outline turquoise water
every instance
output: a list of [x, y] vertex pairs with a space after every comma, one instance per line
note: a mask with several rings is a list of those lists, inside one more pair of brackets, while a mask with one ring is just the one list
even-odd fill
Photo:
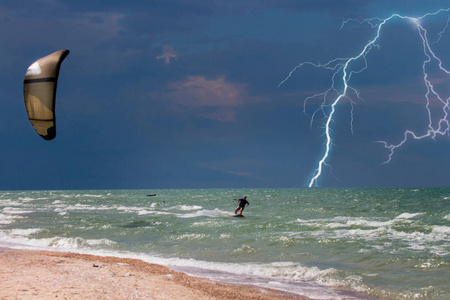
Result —
[[[173, 269], [219, 281], [248, 283], [279, 289], [319, 299], [357, 299], [378, 298], [401, 299], [450, 299], [450, 188], [321, 189], [216, 189], [194, 190], [6, 191], [0, 193], [0, 246], [24, 249], [43, 249], [57, 251], [66, 251], [136, 258], [168, 266]], [[248, 196], [250, 204], [244, 211], [245, 218], [232, 218], [237, 202], [232, 199]], [[147, 197], [154, 192], [157, 196]]]

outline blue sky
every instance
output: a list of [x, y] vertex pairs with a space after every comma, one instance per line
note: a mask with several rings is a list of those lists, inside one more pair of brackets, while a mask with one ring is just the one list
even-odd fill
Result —
[[[0, 3], [1, 118], [1, 189], [219, 188], [244, 187], [307, 187], [324, 151], [324, 125], [328, 111], [312, 116], [322, 103], [322, 99], [304, 100], [309, 96], [323, 92], [331, 86], [331, 72], [306, 66], [298, 70], [279, 88], [279, 83], [301, 62], [325, 63], [335, 58], [347, 58], [358, 54], [376, 32], [366, 23], [350, 22], [341, 28], [344, 19], [386, 18], [395, 13], [415, 17], [450, 6], [448, 1], [296, 1], [292, 0], [264, 1], [102, 1], [35, 0]], [[352, 76], [350, 83], [361, 95], [338, 103], [332, 124], [333, 146], [317, 186], [329, 187], [448, 186], [450, 175], [450, 138], [448, 134], [418, 141], [409, 140], [397, 150], [388, 164], [389, 152], [379, 141], [395, 144], [401, 141], [405, 130], [411, 130], [422, 136], [429, 128], [425, 97], [426, 89], [422, 67], [425, 57], [421, 40], [416, 27], [410, 22], [396, 19], [384, 26], [378, 45], [367, 56], [368, 69]], [[58, 85], [56, 111], [58, 137], [47, 142], [36, 134], [28, 120], [23, 100], [23, 79], [27, 67], [37, 59], [60, 49], [69, 49], [71, 53], [62, 64]], [[444, 99], [450, 98], [450, 77], [439, 71], [436, 63], [427, 67], [430, 81], [434, 83]], [[448, 12], [424, 19], [430, 41], [437, 41], [448, 20]], [[450, 69], [450, 29], [432, 46], [446, 70]], [[433, 122], [450, 120], [434, 98], [430, 106]]]

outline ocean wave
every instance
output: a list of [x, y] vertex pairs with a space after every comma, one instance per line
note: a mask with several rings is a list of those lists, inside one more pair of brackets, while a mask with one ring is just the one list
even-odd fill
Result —
[[30, 228], [28, 229], [15, 229], [7, 230], [8, 234], [12, 236], [18, 236], [27, 237], [38, 232], [40, 232], [44, 229], [38, 228]]
[[87, 239], [79, 237], [70, 238], [64, 237], [40, 238], [31, 238], [32, 235], [41, 231], [44, 229], [36, 228], [31, 229], [17, 229], [0, 231], [0, 245], [13, 248], [22, 249], [45, 250], [72, 251], [77, 249], [82, 250], [88, 250], [92, 248], [101, 248], [107, 246], [115, 245], [117, 243], [106, 238], [98, 239]]
[[0, 213], [0, 224], [3, 225], [10, 224], [17, 218], [18, 218], [17, 216], [13, 216], [6, 214], [4, 214]]
[[[449, 235], [450, 233], [450, 227], [448, 226], [442, 226], [434, 225], [436, 226], [432, 226], [432, 231], [433, 233]], [[450, 236], [446, 236], [449, 238], [446, 240], [450, 240]]]
[[401, 214], [394, 219], [410, 219], [415, 217], [418, 216], [425, 214], [426, 213], [403, 213]]
[[180, 218], [187, 218], [206, 217], [216, 217], [231, 216], [230, 212], [221, 210], [217, 208], [213, 209], [215, 210], [200, 210], [193, 213], [183, 214], [175, 214]]
[[[224, 282], [256, 285], [291, 292], [315, 299], [358, 299], [356, 295], [336, 289], [333, 287], [356, 285], [360, 291], [364, 291], [368, 289], [361, 284], [359, 279], [355, 280], [355, 276], [345, 276], [339, 280], [338, 272], [335, 268], [321, 269], [315, 266], [311, 267], [304, 266], [291, 262], [281, 262], [264, 264], [242, 263], [244, 264], [232, 263], [225, 263], [202, 261], [191, 259], [169, 258], [157, 257], [139, 256], [142, 260], [167, 266], [175, 270], [184, 272], [191, 275], [207, 278]], [[238, 251], [250, 252], [254, 251], [251, 246], [244, 246]]]
[[106, 196], [103, 194], [78, 194], [76, 195], [70, 195], [70, 197], [81, 198], [87, 197], [88, 198], [102, 198]]
[[218, 227], [222, 227], [224, 224], [215, 220], [210, 221], [208, 220], [209, 221], [204, 221], [196, 222], [192, 223], [191, 227], [206, 227], [211, 228]]
[[336, 228], [361, 227], [376, 228], [393, 226], [394, 225], [404, 223], [409, 223], [413, 222], [410, 219], [423, 214], [424, 213], [404, 213], [392, 219], [384, 220], [380, 218], [354, 217], [336, 217], [329, 219], [314, 219], [308, 220], [300, 219], [296, 219], [296, 222], [307, 226], [329, 228], [333, 229]]
[[57, 204], [55, 210], [56, 211], [58, 212], [63, 211], [90, 211], [105, 210], [109, 210], [112, 208], [107, 206], [102, 205], [96, 206], [84, 204], [78, 204], [80, 203], [73, 205], [65, 205]]
[[342, 218], [340, 217], [335, 220], [338, 221], [342, 221], [340, 222], [334, 222], [327, 224], [325, 224], [326, 227], [331, 228], [353, 227], [376, 227], [374, 228], [390, 226], [396, 221], [392, 220], [386, 221], [370, 220], [362, 218]]
[[2, 202], [0, 202], [4, 207], [11, 206], [22, 206], [23, 204], [24, 203], [16, 200], [8, 199], [3, 199], [5, 200], [0, 200]]
[[12, 207], [6, 207], [3, 209], [3, 213], [10, 214], [8, 215], [25, 214], [31, 213], [34, 211], [28, 210], [24, 210], [20, 208]]
[[28, 202], [32, 201], [37, 200], [37, 199], [29, 197], [20, 197], [17, 199], [24, 202]]
[[173, 207], [170, 209], [173, 209], [185, 211], [199, 210], [203, 208], [202, 206], [194, 205], [180, 205], [178, 206]]
[[174, 239], [179, 240], [196, 240], [203, 239], [209, 236], [205, 234], [189, 233], [191, 234], [184, 234], [179, 236]]
[[233, 251], [234, 254], [253, 254], [257, 252], [257, 249], [249, 245], [242, 245], [242, 246], [238, 248]]
[[97, 246], [112, 245], [117, 243], [108, 239], [86, 239], [78, 237], [72, 238], [56, 237], [52, 238], [48, 245], [48, 247], [60, 249], [84, 249], [89, 248], [92, 246]]
[[158, 213], [153, 210], [149, 210], [143, 209], [144, 210], [140, 210], [136, 213], [139, 215], [146, 215], [154, 214]]
[[[248, 218], [238, 220], [231, 217], [235, 206], [223, 198], [235, 198], [236, 191], [219, 190], [215, 191], [166, 190], [163, 198], [166, 202], [145, 198], [146, 192], [125, 191], [121, 192], [83, 191], [27, 192], [4, 194], [0, 200], [0, 244], [14, 245], [13, 248], [76, 252], [89, 254], [122, 256], [141, 259], [179, 269], [197, 276], [239, 281], [245, 279], [250, 284], [263, 285], [294, 292], [313, 298], [338, 299], [353, 298], [340, 295], [335, 289], [369, 292], [373, 297], [398, 298], [399, 293], [417, 291], [418, 298], [424, 298], [425, 293], [419, 290], [431, 286], [439, 292], [450, 290], [437, 274], [445, 274], [449, 266], [446, 259], [449, 254], [450, 234], [448, 201], [442, 199], [450, 194], [437, 195], [435, 190], [416, 198], [395, 190], [347, 190], [280, 190], [276, 192], [255, 190], [254, 201], [248, 212]], [[90, 196], [98, 194], [104, 195], [104, 199]], [[250, 194], [247, 190], [236, 194]], [[278, 210], [273, 203], [284, 209]], [[47, 200], [36, 200], [46, 196]], [[197, 249], [206, 249], [203, 253]]]
[[140, 215], [150, 214], [156, 212], [152, 209], [157, 205], [153, 203], [148, 207], [129, 206], [119, 205], [114, 205], [110, 206], [104, 205], [98, 205], [80, 204], [80, 203], [72, 205], [66, 205], [63, 203], [55, 201], [53, 202], [54, 206], [54, 211], [61, 215], [70, 211], [109, 211], [107, 210], [129, 213], [136, 213]]
[[[425, 232], [416, 231], [408, 232], [394, 229], [390, 227], [382, 227], [371, 229], [355, 228], [357, 229], [339, 229], [331, 231], [321, 230], [309, 233], [311, 235], [321, 240], [326, 241], [330, 239], [334, 240], [349, 241], [362, 240], [367, 247], [374, 247], [374, 249], [383, 250], [388, 250], [392, 253], [396, 253], [404, 251], [400, 248], [392, 248], [392, 243], [386, 242], [382, 245], [377, 242], [383, 240], [389, 240], [402, 243], [409, 250], [421, 252], [425, 250], [439, 256], [444, 256], [448, 254], [447, 245], [441, 242], [450, 241], [448, 233], [450, 228], [446, 226], [433, 226], [431, 232]], [[370, 242], [374, 242], [373, 246]]]
[[10, 224], [19, 219], [23, 219], [24, 217], [20, 214], [12, 214], [8, 213], [2, 214], [4, 213], [0, 213], [0, 224], [3, 225]]

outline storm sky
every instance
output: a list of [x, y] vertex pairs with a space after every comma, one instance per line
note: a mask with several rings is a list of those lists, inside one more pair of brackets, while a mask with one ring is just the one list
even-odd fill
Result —
[[[309, 96], [326, 91], [332, 83], [332, 72], [307, 66], [300, 68], [282, 85], [278, 87], [294, 67], [303, 62], [325, 63], [335, 58], [347, 58], [358, 54], [375, 34], [375, 29], [360, 20], [367, 18], [386, 18], [395, 13], [415, 17], [450, 6], [448, 1], [370, 1], [344, 0], [210, 1], [178, 0], [160, 1], [29, 0], [0, 2], [1, 138], [0, 189], [70, 189], [175, 188], [306, 187], [324, 151], [323, 127], [327, 110], [316, 112], [324, 99], [304, 100]], [[398, 143], [407, 129], [423, 135], [429, 129], [425, 98], [426, 89], [422, 68], [425, 58], [422, 42], [416, 27], [406, 20], [396, 19], [384, 26], [378, 45], [367, 56], [367, 69], [351, 77], [350, 84], [360, 95], [339, 103], [332, 126], [333, 146], [325, 169], [317, 184], [322, 187], [448, 186], [450, 175], [450, 135], [408, 142], [396, 151], [388, 164], [389, 151], [379, 141]], [[59, 78], [56, 107], [57, 137], [51, 141], [45, 141], [36, 133], [28, 120], [23, 99], [23, 80], [27, 67], [37, 59], [60, 49], [69, 49], [71, 53], [62, 64]], [[449, 16], [447, 12], [422, 20], [430, 41], [444, 68], [450, 69], [450, 30], [443, 32]], [[446, 100], [450, 95], [450, 76], [441, 73], [436, 64], [427, 68], [431, 81]], [[445, 117], [435, 100], [429, 107], [437, 118]], [[345, 19], [355, 19], [341, 26]]]

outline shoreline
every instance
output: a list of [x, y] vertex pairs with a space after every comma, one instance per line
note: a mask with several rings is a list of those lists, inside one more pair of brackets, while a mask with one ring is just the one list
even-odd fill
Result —
[[204, 278], [194, 277], [181, 272], [174, 271], [165, 266], [149, 263], [136, 259], [73, 253], [41, 251], [21, 250], [0, 247], [0, 299], [48, 299], [52, 298], [73, 299], [198, 299], [260, 299], [271, 300], [294, 299], [311, 299], [306, 297], [281, 291], [249, 285], [239, 285], [220, 283]]

